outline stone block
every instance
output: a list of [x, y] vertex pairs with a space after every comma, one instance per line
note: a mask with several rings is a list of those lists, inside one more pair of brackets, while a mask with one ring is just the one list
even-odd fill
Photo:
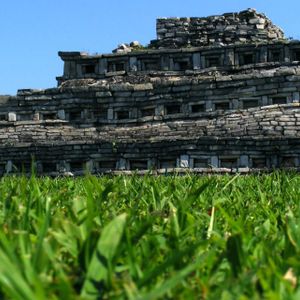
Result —
[[147, 168], [148, 170], [155, 169], [157, 167], [157, 163], [156, 159], [152, 158], [151, 158], [147, 160]]
[[84, 167], [86, 167], [86, 171], [90, 173], [92, 173], [94, 169], [94, 164], [93, 160], [90, 160], [86, 162], [86, 166]]
[[17, 116], [15, 112], [9, 112], [8, 115], [8, 121], [11, 122], [15, 122], [17, 120]]
[[193, 53], [193, 58], [192, 56], [193, 62], [193, 68], [194, 70], [198, 70], [201, 69], [201, 57], [200, 53]]
[[40, 119], [40, 113], [39, 112], [35, 112], [33, 115], [33, 120], [35, 121], [39, 121]]
[[61, 109], [62, 110], [58, 110], [57, 115], [58, 119], [65, 120], [66, 119], [65, 110]]
[[209, 112], [213, 111], [213, 104], [212, 100], [207, 100], [205, 103], [205, 109], [208, 113]]
[[190, 91], [191, 87], [190, 85], [185, 85], [181, 86], [174, 86], [172, 89], [173, 92], [183, 92]]
[[169, 56], [163, 55], [161, 58], [161, 66], [163, 71], [168, 71], [170, 68], [170, 60]]
[[43, 171], [43, 165], [41, 161], [37, 161], [33, 163], [33, 166], [35, 170], [37, 173], [37, 174], [41, 174]]
[[[257, 29], [262, 30], [266, 27], [265, 26], [264, 24], [257, 24], [256, 27]], [[276, 35], [275, 38], [277, 37]]]
[[249, 156], [247, 155], [241, 155], [239, 161], [239, 166], [243, 168], [249, 167]]
[[157, 105], [155, 108], [155, 116], [163, 116], [164, 114], [165, 108], [164, 110], [164, 105]]
[[293, 97], [291, 98], [293, 98], [292, 102], [297, 103], [300, 101], [300, 93], [298, 92], [293, 92]]
[[181, 155], [179, 159], [179, 162], [178, 167], [181, 168], [189, 168], [190, 166], [189, 159], [189, 155]]
[[138, 118], [138, 109], [135, 107], [129, 110], [129, 114], [130, 118], [134, 119]]
[[107, 111], [107, 119], [109, 120], [113, 120], [114, 118], [114, 112], [113, 108], [109, 108]]
[[212, 168], [219, 168], [219, 160], [218, 156], [213, 156], [212, 155], [210, 164]]
[[119, 170], [126, 170], [127, 168], [127, 163], [126, 159], [122, 158], [121, 157], [117, 163], [116, 169], [117, 168]]
[[239, 100], [237, 99], [233, 99], [232, 101], [232, 105], [231, 109], [235, 109], [234, 110], [242, 108], [241, 106], [242, 106]]
[[99, 64], [98, 62], [99, 68], [99, 74], [100, 74], [104, 75], [107, 71], [107, 60], [106, 58], [102, 58], [100, 59], [99, 60]]
[[278, 165], [278, 156], [276, 155], [274, 155], [270, 157], [269, 163], [269, 167], [272, 168], [276, 168]]
[[129, 83], [113, 83], [115, 84], [111, 84], [110, 87], [111, 91], [118, 92], [132, 91], [133, 89], [133, 85]]
[[152, 83], [145, 83], [143, 84], [136, 84], [133, 86], [133, 90], [136, 91], [142, 91], [153, 90], [153, 86]]
[[64, 71], [63, 73], [65, 78], [69, 78], [70, 76], [70, 66], [71, 62], [69, 61], [65, 61], [64, 64]]
[[130, 57], [129, 60], [129, 69], [131, 72], [135, 72], [138, 71], [137, 58], [135, 57]]
[[232, 49], [227, 49], [225, 53], [225, 64], [231, 66], [235, 65], [234, 64], [234, 50]]
[[109, 91], [99, 91], [101, 92], [96, 92], [96, 97], [103, 98], [108, 97], [112, 97], [112, 93]]
[[5, 168], [6, 173], [11, 173], [13, 169], [13, 164], [11, 160], [7, 161]]
[[65, 161], [66, 160], [62, 160], [58, 162], [57, 165], [57, 171], [60, 173], [69, 172], [70, 170], [70, 164]]
[[175, 70], [175, 66], [173, 58], [169, 58], [169, 70], [171, 71]]
[[270, 101], [268, 96], [262, 96], [262, 106], [265, 106], [269, 105], [271, 101]]
[[262, 46], [264, 47], [261, 47], [260, 52], [260, 62], [267, 62], [268, 60], [268, 48], [266, 46]]
[[82, 73], [82, 65], [81, 64], [77, 64], [76, 67], [76, 77], [78, 78], [82, 78], [83, 74]]
[[77, 62], [73, 61], [71, 63], [70, 61], [69, 70], [69, 74], [68, 78], [72, 78], [76, 77], [76, 63]]

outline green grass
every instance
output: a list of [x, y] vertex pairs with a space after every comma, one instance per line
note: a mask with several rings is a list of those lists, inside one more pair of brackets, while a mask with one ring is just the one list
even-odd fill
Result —
[[88, 177], [72, 179], [66, 178], [52, 179], [48, 178], [4, 177], [0, 181], [0, 299], [40, 300], [47, 299], [198, 299], [300, 299], [300, 290], [298, 280], [300, 272], [300, 174], [273, 173], [269, 175], [237, 176], [191, 176], [129, 177]]

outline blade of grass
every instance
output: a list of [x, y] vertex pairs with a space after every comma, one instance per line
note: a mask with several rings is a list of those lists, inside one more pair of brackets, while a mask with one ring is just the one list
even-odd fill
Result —
[[101, 282], [107, 280], [107, 278], [111, 264], [122, 237], [124, 229], [126, 222], [126, 214], [122, 214], [113, 219], [109, 224], [104, 227], [89, 265], [86, 277], [81, 292], [81, 297], [91, 299], [96, 299], [101, 291], [99, 291], [99, 285], [101, 288]]

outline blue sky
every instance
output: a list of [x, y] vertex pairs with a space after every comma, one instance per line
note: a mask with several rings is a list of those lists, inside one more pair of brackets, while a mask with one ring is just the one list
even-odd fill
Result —
[[146, 45], [150, 40], [156, 38], [155, 27], [155, 21], [157, 17], [181, 17], [188, 16], [198, 17], [243, 10], [250, 7], [264, 13], [285, 31], [287, 37], [293, 37], [300, 40], [300, 0], [255, 0], [251, 1], [245, 0], [153, 0], [149, 1], [139, 0], [117, 0], [113, 1], [91, 0], [3, 0], [0, 6], [0, 34], [1, 38], [0, 59], [0, 94], [16, 94], [18, 88], [47, 88], [56, 86], [55, 77], [62, 74], [63, 66], [62, 62], [57, 55], [57, 51], [87, 51], [91, 53], [108, 53], [120, 43], [137, 40]]

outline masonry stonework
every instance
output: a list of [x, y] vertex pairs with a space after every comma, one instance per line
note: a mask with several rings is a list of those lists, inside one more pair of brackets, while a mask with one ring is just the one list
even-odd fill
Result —
[[281, 29], [276, 26], [264, 15], [251, 9], [238, 13], [232, 13], [204, 18], [166, 18], [157, 20], [157, 40], [152, 41], [148, 47], [141, 47], [137, 42], [120, 47], [113, 54], [91, 55], [81, 52], [58, 52], [64, 63], [64, 75], [57, 77], [58, 87], [44, 90], [19, 90], [16, 96], [0, 96], [0, 174], [25, 171], [29, 173], [33, 160], [37, 172], [41, 174], [82, 174], [87, 171], [93, 173], [126, 173], [137, 172], [143, 174], [150, 171], [157, 173], [189, 171], [198, 173], [209, 172], [246, 172], [266, 170], [277, 168], [300, 168], [300, 41], [286, 39]]

